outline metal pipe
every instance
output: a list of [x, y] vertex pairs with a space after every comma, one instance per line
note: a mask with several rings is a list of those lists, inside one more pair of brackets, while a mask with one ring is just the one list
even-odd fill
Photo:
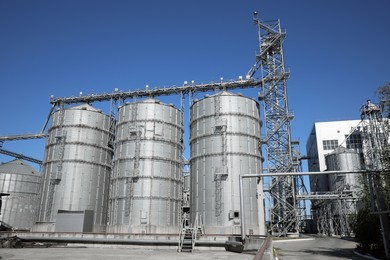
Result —
[[242, 176], [244, 176], [240, 174], [239, 177], [239, 184], [240, 202], [240, 212], [241, 230], [241, 234], [242, 242], [246, 241], [245, 240], [245, 222], [244, 209], [243, 202], [244, 204], [243, 191]]
[[56, 104], [52, 104], [52, 106], [46, 119], [44, 123], [43, 127], [41, 131], [41, 132], [43, 135], [46, 128], [51, 117], [55, 107], [56, 107]]
[[[19, 237], [22, 241], [29, 242], [27, 241], [42, 242], [58, 242], [90, 244], [116, 244], [139, 245], [150, 245], [173, 246], [177, 246], [178, 242], [176, 239], [172, 240], [161, 240], [155, 239], [157, 240], [147, 239], [125, 239], [103, 238], [80, 238], [68, 237], [70, 238], [62, 237]], [[196, 241], [196, 246], [220, 247], [224, 247], [227, 241]]]
[[89, 238], [59, 237], [20, 237], [24, 241], [49, 242], [57, 242], [78, 243], [82, 243], [86, 244], [90, 243], [107, 244], [118, 244], [141, 245], [157, 245], [176, 246], [178, 242], [177, 240], [165, 240], [131, 239], [116, 239], [110, 238], [112, 239], [106, 238]]
[[363, 170], [352, 170], [350, 171], [332, 171], [312, 172], [278, 172], [272, 173], [274, 172], [263, 174], [247, 174], [241, 175], [243, 177], [241, 178], [267, 177], [288, 176], [292, 176], [311, 175], [318, 175], [339, 174], [359, 174], [363, 173], [368, 174], [375, 174], [383, 172], [384, 171], [374, 170], [369, 170], [371, 171]]

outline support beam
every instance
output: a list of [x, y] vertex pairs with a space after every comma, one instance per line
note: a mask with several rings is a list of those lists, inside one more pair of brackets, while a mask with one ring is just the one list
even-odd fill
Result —
[[48, 137], [48, 135], [44, 133], [39, 133], [37, 134], [26, 134], [14, 135], [4, 136], [0, 136], [0, 141], [8, 141], [21, 140], [36, 139], [40, 139]]
[[22, 154], [17, 153], [2, 149], [0, 149], [0, 153], [3, 154], [20, 159], [28, 161], [35, 163], [39, 165], [42, 165], [42, 161], [28, 156], [26, 156]]
[[148, 97], [163, 96], [175, 94], [193, 94], [197, 92], [203, 92], [219, 90], [227, 90], [243, 88], [258, 87], [262, 86], [263, 82], [271, 81], [274, 79], [268, 78], [270, 79], [256, 80], [250, 79], [225, 82], [210, 83], [204, 84], [193, 84], [189, 85], [187, 84], [180, 86], [175, 86], [160, 88], [156, 88], [152, 89], [148, 88], [141, 90], [137, 90], [124, 92], [120, 91], [115, 91], [111, 93], [101, 94], [94, 94], [83, 96], [71, 97], [59, 98], [51, 97], [50, 103], [54, 105], [64, 104], [83, 103], [87, 103], [104, 101], [113, 100], [124, 100], [128, 98], [141, 97]]

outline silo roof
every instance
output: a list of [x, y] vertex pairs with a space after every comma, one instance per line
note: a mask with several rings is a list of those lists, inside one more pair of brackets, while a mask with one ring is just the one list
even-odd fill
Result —
[[88, 104], [84, 104], [77, 106], [69, 108], [69, 109], [76, 110], [85, 110], [97, 112], [101, 112], [101, 110], [97, 109], [92, 106]]
[[331, 154], [346, 153], [357, 153], [354, 150], [348, 149], [342, 146], [340, 146], [335, 149], [334, 150]]
[[27, 164], [23, 161], [19, 159], [16, 159], [14, 160], [0, 165], [0, 173], [22, 174], [33, 174], [38, 175], [41, 174], [37, 171], [31, 166]]
[[241, 96], [243, 95], [232, 93], [233, 92], [229, 92], [225, 90], [225, 91], [220, 92], [213, 95], [211, 96]]

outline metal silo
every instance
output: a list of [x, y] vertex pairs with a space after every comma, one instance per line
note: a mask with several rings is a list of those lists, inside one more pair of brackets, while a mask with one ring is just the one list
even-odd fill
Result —
[[[359, 170], [361, 169], [360, 164], [360, 158], [358, 153], [352, 150], [343, 147], [339, 147], [329, 154], [325, 156], [327, 170], [332, 171], [338, 171]], [[357, 174], [333, 174], [329, 176], [329, 191], [350, 190], [356, 190], [359, 185], [357, 178]]]
[[[331, 201], [331, 213], [330, 218], [333, 220], [332, 223], [331, 235], [351, 236], [352, 232], [352, 228], [351, 221], [357, 212], [356, 205], [358, 198], [358, 193], [361, 188], [358, 181], [358, 174], [333, 174], [329, 175], [329, 191], [338, 194], [339, 199]], [[360, 170], [360, 158], [358, 153], [352, 150], [347, 149], [343, 147], [338, 147], [331, 153], [325, 156], [327, 170], [332, 171], [349, 171]]]
[[116, 130], [114, 170], [111, 179], [110, 194], [109, 219], [108, 232], [147, 233], [177, 233], [179, 229], [179, 220], [181, 196], [181, 187], [183, 136], [183, 113], [172, 106], [160, 102], [154, 99], [148, 99], [141, 102], [128, 103], [118, 109], [118, 120]]
[[41, 174], [32, 167], [18, 159], [7, 163], [0, 165], [0, 193], [7, 193], [11, 195], [2, 198], [2, 203], [0, 219], [2, 221], [16, 229], [30, 229], [37, 219], [40, 193], [41, 187]]
[[[195, 101], [191, 108], [190, 138], [191, 152], [190, 164], [191, 168], [191, 218], [193, 223], [197, 218], [202, 218], [206, 233], [217, 234], [241, 234], [241, 220], [239, 176], [247, 174], [260, 174], [262, 170], [262, 159], [260, 141], [260, 129], [259, 106], [257, 102], [249, 98], [226, 92], [222, 92], [212, 96], [207, 96], [199, 101]], [[257, 178], [244, 178], [243, 183], [245, 234], [264, 234], [264, 211], [262, 182]]]
[[[105, 228], [107, 217], [109, 178], [112, 167], [112, 161], [113, 151], [112, 147], [114, 119], [89, 105], [85, 104], [71, 108], [58, 110], [53, 114], [51, 126], [48, 131], [49, 135], [46, 146], [46, 153], [43, 168], [44, 178], [44, 186], [40, 209], [39, 222], [37, 226], [37, 230], [59, 231], [102, 232]], [[69, 223], [70, 219], [73, 219], [73, 223]]]

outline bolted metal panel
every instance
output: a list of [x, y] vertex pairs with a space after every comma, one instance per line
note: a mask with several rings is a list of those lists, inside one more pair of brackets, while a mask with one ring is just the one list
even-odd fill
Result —
[[110, 193], [109, 222], [108, 231], [113, 232], [156, 233], [177, 233], [179, 229], [179, 214], [181, 202], [179, 194], [181, 186], [183, 139], [183, 113], [172, 106], [160, 102], [154, 99], [148, 99], [141, 102], [126, 104], [119, 108], [116, 132], [114, 169], [111, 179]]
[[53, 114], [51, 126], [48, 131], [49, 135], [46, 146], [46, 153], [43, 167], [44, 177], [44, 186], [39, 217], [39, 222], [47, 223], [56, 222], [57, 210], [76, 211], [92, 210], [94, 213], [93, 232], [99, 232], [104, 231], [107, 219], [109, 178], [112, 167], [112, 162], [113, 150], [109, 146], [109, 141], [114, 132], [110, 128], [110, 123], [113, 119], [109, 116], [94, 108], [86, 104], [67, 109], [60, 109]]
[[[351, 217], [357, 213], [356, 209], [356, 199], [348, 197], [358, 197], [358, 192], [361, 191], [361, 185], [359, 185], [358, 176], [357, 174], [333, 174], [329, 176], [329, 190], [332, 192], [336, 192], [347, 197], [344, 199], [334, 200], [329, 203], [320, 204], [318, 208], [318, 220], [320, 229], [319, 232], [327, 231], [332, 235], [350, 236], [352, 231]], [[353, 171], [360, 170], [360, 158], [358, 153], [352, 150], [347, 149], [343, 147], [338, 147], [331, 153], [325, 156], [325, 159], [328, 171]]]
[[[325, 156], [326, 163], [328, 171], [338, 171], [359, 170], [361, 169], [360, 164], [360, 158], [358, 153], [352, 150], [347, 149], [342, 147], [338, 147], [334, 152]], [[359, 186], [358, 175], [354, 174], [334, 174], [329, 176], [329, 187], [330, 191], [352, 190], [356, 191]]]
[[[240, 213], [239, 175], [252, 174], [261, 174], [262, 160], [260, 146], [260, 130], [259, 107], [257, 102], [248, 98], [226, 92], [222, 92], [216, 95], [209, 96], [193, 104], [191, 108], [191, 122], [190, 126], [191, 136], [190, 140], [191, 150], [191, 157], [190, 161], [191, 169], [191, 217], [193, 222], [197, 214], [202, 216], [206, 233], [227, 234], [241, 234]], [[259, 218], [264, 219], [263, 201], [257, 197], [262, 198], [262, 182], [258, 182], [258, 178], [247, 178], [243, 180], [244, 204], [246, 229], [245, 234], [259, 234], [259, 225], [265, 225], [259, 222]]]
[[2, 198], [2, 203], [0, 220], [8, 224], [16, 229], [31, 229], [37, 218], [41, 185], [41, 174], [32, 167], [17, 158], [16, 160], [0, 165], [0, 192], [11, 194]]

